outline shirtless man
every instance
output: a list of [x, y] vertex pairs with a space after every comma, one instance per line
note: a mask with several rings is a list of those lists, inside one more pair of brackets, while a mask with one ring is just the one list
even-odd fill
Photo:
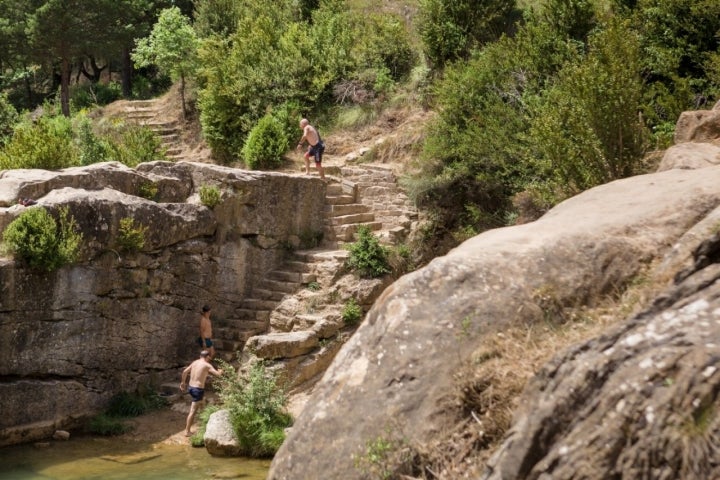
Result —
[[[216, 376], [221, 376], [224, 370], [214, 368], [209, 359], [209, 353], [206, 349], [200, 352], [200, 358], [194, 361], [187, 367], [183, 370], [181, 380], [180, 389], [183, 393], [186, 389], [192, 398], [191, 408], [187, 418], [186, 424], [185, 435], [190, 437], [191, 433], [191, 427], [200, 402], [203, 400], [205, 383], [209, 374]], [[188, 374], [190, 376], [189, 385], [187, 381]]]
[[212, 325], [210, 317], [211, 309], [207, 304], [202, 307], [202, 315], [200, 321], [200, 334], [198, 341], [201, 349], [209, 349], [210, 358], [210, 362], [215, 356], [215, 351], [212, 339]]
[[305, 173], [309, 174], [309, 159], [312, 155], [315, 161], [315, 165], [322, 179], [325, 178], [323, 168], [321, 164], [322, 160], [322, 156], [325, 148], [324, 144], [321, 140], [317, 130], [311, 125], [307, 119], [303, 118], [300, 122], [300, 127], [303, 131], [303, 135], [298, 144], [296, 149], [301, 149], [304, 142], [307, 141], [309, 146], [307, 151], [304, 155], [305, 161]]

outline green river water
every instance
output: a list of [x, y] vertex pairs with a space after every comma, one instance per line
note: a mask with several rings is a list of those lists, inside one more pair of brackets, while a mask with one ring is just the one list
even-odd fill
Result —
[[266, 479], [271, 460], [213, 457], [203, 448], [194, 448], [188, 445], [152, 444], [134, 441], [120, 441], [110, 438], [74, 437], [67, 441], [50, 441], [48, 446], [39, 447], [32, 444], [0, 448], [0, 479], [15, 480], [188, 480], [223, 479], [261, 480]]

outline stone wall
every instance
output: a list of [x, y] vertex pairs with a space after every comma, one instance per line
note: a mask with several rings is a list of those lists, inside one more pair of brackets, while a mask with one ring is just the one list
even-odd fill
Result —
[[[103, 409], [114, 394], [179, 378], [180, 370], [197, 355], [196, 343], [200, 307], [205, 303], [213, 304], [213, 316], [219, 321], [240, 319], [244, 299], [256, 280], [281, 262], [288, 246], [297, 246], [307, 232], [321, 232], [325, 184], [319, 180], [301, 176], [252, 172], [206, 164], [155, 162], [130, 169], [114, 162], [60, 171], [18, 170], [0, 172], [0, 226], [2, 230], [26, 208], [16, 203], [21, 198], [31, 198], [51, 212], [67, 206], [84, 236], [80, 262], [49, 273], [33, 270], [11, 258], [0, 258], [0, 410], [0, 446], [45, 437], [57, 428], [69, 428]], [[139, 251], [123, 251], [117, 244], [120, 219], [128, 217], [147, 228], [144, 247]], [[202, 205], [197, 194], [202, 185], [215, 185], [222, 192], [221, 203], [212, 209]], [[140, 196], [143, 185], [156, 184], [158, 195], [149, 200]], [[268, 326], [248, 320], [247, 331], [258, 333]]]

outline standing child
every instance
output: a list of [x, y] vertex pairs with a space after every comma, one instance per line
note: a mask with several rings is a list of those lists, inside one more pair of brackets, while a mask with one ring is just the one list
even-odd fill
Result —
[[208, 349], [210, 362], [215, 357], [215, 351], [212, 339], [212, 325], [210, 317], [211, 309], [207, 304], [202, 307], [202, 315], [200, 321], [200, 335], [198, 339], [201, 348]]

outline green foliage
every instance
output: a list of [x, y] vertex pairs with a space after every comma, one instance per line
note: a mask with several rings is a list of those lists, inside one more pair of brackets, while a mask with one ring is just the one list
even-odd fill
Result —
[[160, 70], [168, 73], [175, 78], [186, 77], [193, 74], [196, 69], [198, 41], [189, 19], [183, 15], [178, 7], [171, 7], [161, 11], [157, 21], [149, 37], [137, 40], [135, 49], [132, 54], [132, 58], [138, 67], [148, 66], [154, 63]]
[[10, 251], [22, 259], [32, 268], [47, 271], [51, 271], [73, 262], [77, 259], [82, 238], [82, 234], [77, 231], [77, 225], [73, 217], [69, 216], [67, 208], [60, 208], [57, 222], [44, 207], [36, 206], [26, 210], [7, 227], [3, 233], [3, 240]]
[[638, 173], [645, 147], [645, 130], [637, 115], [641, 102], [642, 86], [640, 74], [638, 39], [624, 22], [617, 21], [590, 37], [589, 54], [580, 62], [568, 64], [559, 74], [557, 83], [545, 92], [532, 124], [530, 137], [539, 154], [541, 171], [548, 180], [550, 190], [560, 192], [561, 196], [574, 194], [599, 184]]
[[575, 40], [581, 41], [585, 41], [592, 29], [596, 26], [597, 20], [595, 16], [595, 2], [591, 0], [547, 0], [543, 6], [543, 19], [560, 37], [568, 37]]
[[359, 227], [357, 234], [359, 239], [348, 246], [350, 254], [347, 260], [348, 267], [357, 272], [361, 277], [372, 278], [383, 276], [391, 271], [388, 259], [388, 253], [386, 248], [381, 245], [378, 239], [367, 226], [364, 225]]
[[99, 162], [105, 161], [111, 152], [111, 148], [107, 141], [103, 140], [96, 135], [93, 129], [92, 122], [85, 114], [78, 117], [77, 126], [77, 140], [79, 148], [79, 160], [82, 165], [88, 165]]
[[32, 168], [53, 170], [79, 165], [78, 153], [74, 143], [74, 134], [71, 121], [63, 116], [42, 116], [35, 123], [25, 120], [16, 125], [12, 136], [0, 151], [0, 169]]
[[351, 298], [344, 304], [341, 316], [344, 323], [349, 326], [357, 324], [362, 317], [362, 309], [356, 302], [355, 298]]
[[156, 393], [150, 389], [139, 389], [136, 393], [131, 393], [123, 391], [115, 395], [111, 398], [107, 409], [105, 412], [95, 416], [91, 419], [88, 427], [90, 432], [99, 435], [108, 436], [119, 435], [131, 430], [132, 427], [125, 423], [126, 418], [135, 417], [151, 411], [160, 409], [167, 406], [167, 401]]
[[133, 428], [126, 424], [123, 419], [105, 414], [100, 414], [91, 418], [88, 427], [90, 433], [103, 436], [115, 436], [123, 434], [131, 430]]
[[111, 152], [109, 154], [110, 158], [120, 162], [130, 167], [135, 167], [141, 163], [164, 159], [165, 155], [162, 147], [162, 143], [158, 135], [146, 126], [120, 123], [108, 132], [108, 140]]
[[139, 416], [150, 411], [157, 410], [167, 405], [167, 401], [156, 393], [148, 389], [147, 391], [131, 393], [124, 391], [113, 396], [110, 400], [106, 413], [109, 417], [134, 417]]
[[199, 191], [199, 195], [201, 203], [205, 206], [212, 209], [220, 203], [221, 199], [221, 191], [217, 186], [213, 185], [201, 185]]
[[265, 368], [264, 364], [256, 363], [250, 367], [249, 371], [238, 377], [235, 374], [234, 368], [226, 364], [221, 365], [225, 372], [220, 379], [220, 390], [219, 394], [225, 408], [229, 410], [232, 423], [243, 455], [254, 457], [271, 457], [284, 441], [284, 429], [291, 425], [292, 420], [285, 410], [287, 400], [284, 390], [278, 386], [275, 376]]
[[440, 67], [451, 61], [468, 57], [472, 49], [498, 39], [503, 33], [511, 33], [514, 29], [514, 25], [521, 17], [514, 0], [421, 0], [420, 5], [418, 29], [423, 42], [426, 55], [433, 66]]
[[11, 103], [9, 102], [5, 93], [0, 93], [0, 145], [1, 147], [12, 134], [13, 128], [17, 121], [18, 117], [18, 113]]
[[120, 218], [118, 233], [116, 240], [116, 244], [117, 248], [123, 251], [133, 252], [142, 250], [145, 245], [145, 236], [148, 227], [139, 223], [136, 225], [135, 221], [129, 217]]
[[152, 181], [141, 183], [138, 187], [138, 194], [143, 198], [150, 200], [156, 199], [158, 192], [158, 188], [159, 190], [158, 184]]
[[221, 409], [218, 405], [207, 405], [202, 409], [198, 415], [198, 421], [199, 425], [198, 429], [190, 438], [190, 444], [194, 447], [204, 447], [204, 436], [210, 416]]
[[250, 132], [242, 149], [242, 156], [247, 167], [251, 169], [271, 169], [280, 167], [282, 164], [283, 154], [288, 150], [289, 144], [289, 140], [283, 127], [280, 121], [270, 114], [266, 114]]
[[122, 98], [121, 84], [115, 82], [109, 83], [89, 83], [75, 86], [71, 88], [70, 95], [71, 109], [76, 112], [89, 107], [106, 105]]

